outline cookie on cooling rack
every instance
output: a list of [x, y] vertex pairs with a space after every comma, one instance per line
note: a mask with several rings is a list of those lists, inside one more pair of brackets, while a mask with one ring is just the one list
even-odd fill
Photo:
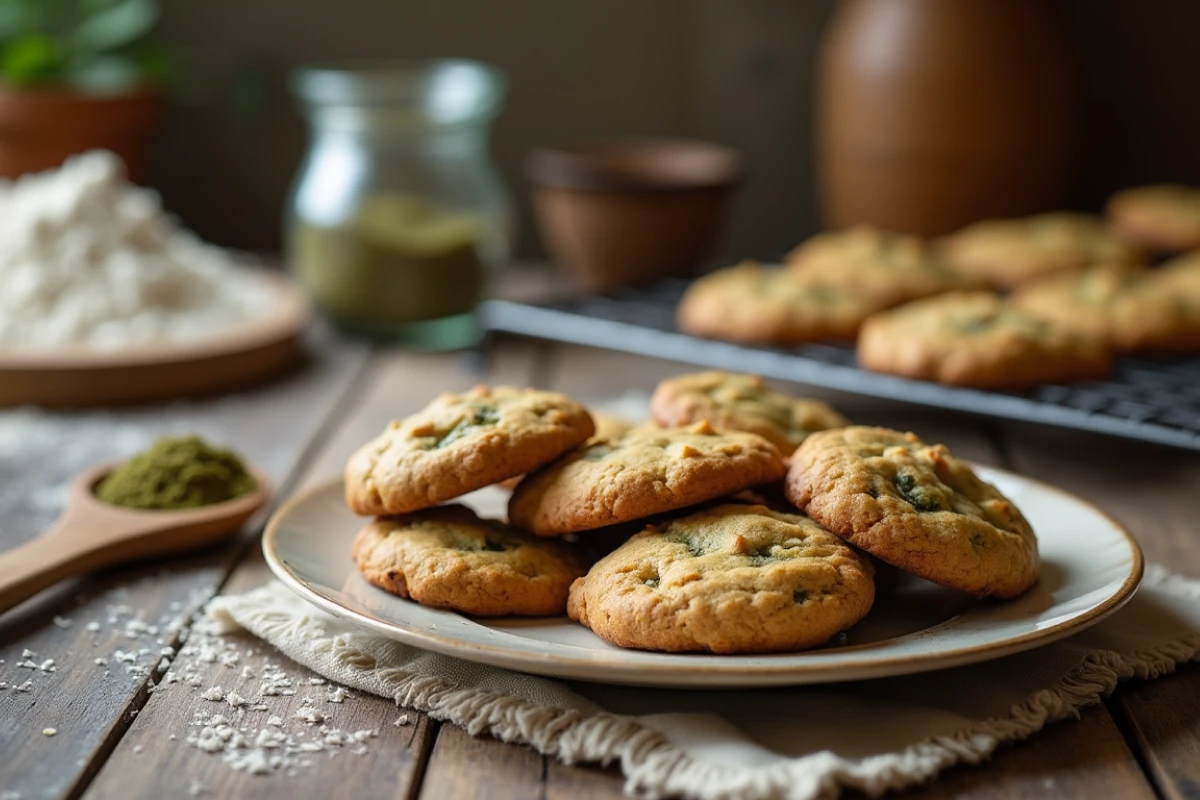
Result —
[[744, 262], [736, 266], [716, 271], [693, 281], [681, 299], [676, 312], [677, 326], [684, 332], [703, 337], [753, 344], [795, 344], [809, 342], [847, 340], [853, 338], [863, 320], [886, 305], [860, 288], [819, 275], [801, 276], [786, 268], [764, 266], [751, 262]]
[[708, 371], [667, 378], [657, 385], [650, 402], [651, 417], [661, 426], [678, 427], [706, 420], [719, 430], [739, 430], [757, 434], [776, 445], [786, 457], [810, 434], [816, 431], [848, 425], [849, 421], [827, 404], [817, 400], [795, 397], [774, 390], [759, 376], [717, 371]]
[[989, 220], [973, 224], [941, 240], [938, 246], [939, 255], [956, 271], [981, 279], [1000, 289], [1012, 289], [1028, 281], [1058, 271], [1082, 268], [1098, 263], [1136, 265], [1144, 263], [1144, 254], [1108, 228], [1100, 218], [1073, 212], [1056, 212], [1017, 219]]
[[1200, 188], [1169, 184], [1159, 184], [1126, 189], [1113, 195], [1105, 209], [1110, 225], [1125, 239], [1152, 252], [1161, 253], [1179, 253], [1200, 248]]
[[956, 271], [947, 266], [920, 237], [889, 232], [867, 225], [859, 225], [843, 230], [817, 234], [794, 249], [785, 258], [785, 265], [797, 275], [835, 282], [870, 297], [883, 308], [952, 290], [982, 288], [982, 280]]
[[955, 292], [914, 302], [868, 319], [860, 333], [855, 353], [861, 366], [870, 370], [960, 386], [997, 389], [1018, 389], [1046, 383], [1105, 377], [1112, 370], [1112, 357], [1106, 344], [1032, 315], [991, 292]]

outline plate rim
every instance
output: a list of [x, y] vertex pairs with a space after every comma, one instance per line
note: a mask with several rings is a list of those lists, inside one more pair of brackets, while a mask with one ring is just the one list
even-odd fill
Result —
[[[292, 495], [272, 513], [262, 534], [261, 550], [272, 573], [301, 597], [328, 612], [362, 627], [418, 648], [475, 662], [567, 680], [579, 680], [649, 686], [663, 685], [664, 679], [684, 671], [691, 673], [691, 684], [679, 684], [680, 688], [707, 688], [730, 687], [732, 679], [743, 679], [777, 686], [832, 683], [919, 673], [997, 659], [1056, 641], [1095, 625], [1121, 608], [1133, 597], [1144, 575], [1144, 556], [1136, 537], [1117, 519], [1098, 506], [1062, 488], [1004, 469], [970, 462], [973, 468], [1016, 479], [1084, 506], [1103, 517], [1120, 536], [1131, 554], [1131, 568], [1119, 587], [1095, 607], [1057, 623], [1004, 641], [902, 655], [851, 665], [784, 663], [750, 665], [708, 660], [693, 664], [665, 663], [639, 663], [629, 668], [647, 681], [628, 681], [624, 671], [609, 678], [582, 678], [537, 669], [538, 665], [579, 667], [593, 673], [620, 666], [569, 654], [543, 655], [521, 654], [500, 645], [464, 642], [459, 638], [405, 628], [398, 624], [374, 618], [323, 595], [290, 569], [276, 550], [275, 538], [283, 522], [298, 506], [344, 482], [341, 476], [315, 483]], [[716, 659], [735, 659], [739, 656], [704, 654], [661, 653], [665, 656]], [[747, 655], [802, 655], [803, 651], [787, 654], [751, 654]], [[485, 654], [492, 658], [471, 658], [468, 654]], [[878, 643], [864, 643], [863, 649]]]

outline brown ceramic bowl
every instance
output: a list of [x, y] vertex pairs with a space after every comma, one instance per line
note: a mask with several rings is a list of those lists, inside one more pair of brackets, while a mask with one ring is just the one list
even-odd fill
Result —
[[696, 141], [669, 139], [626, 139], [535, 151], [528, 160], [527, 171], [534, 186], [533, 203], [543, 241], [553, 260], [565, 266], [585, 289], [596, 290], [644, 282], [661, 276], [685, 274], [700, 262], [712, 244], [726, 210], [731, 192], [741, 178], [741, 160], [736, 150]]

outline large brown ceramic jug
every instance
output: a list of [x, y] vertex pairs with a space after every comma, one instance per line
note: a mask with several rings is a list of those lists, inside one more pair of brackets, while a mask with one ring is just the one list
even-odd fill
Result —
[[1066, 200], [1071, 129], [1074, 115], [1071, 66], [1045, 0], [842, 0], [823, 42], [818, 74], [817, 153], [820, 199], [825, 224], [832, 228], [866, 222], [888, 229], [930, 236], [946, 233], [980, 218], [1020, 215], [1061, 206]]

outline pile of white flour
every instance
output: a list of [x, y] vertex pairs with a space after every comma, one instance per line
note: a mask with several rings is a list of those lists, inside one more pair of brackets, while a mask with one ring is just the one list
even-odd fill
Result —
[[111, 153], [97, 151], [70, 158], [61, 168], [0, 183], [0, 348], [47, 348], [81, 344], [109, 350], [153, 341], [182, 341], [218, 334], [264, 314], [271, 307], [272, 295], [257, 276], [228, 252], [206, 244], [165, 214], [157, 194], [125, 181], [121, 161]]

